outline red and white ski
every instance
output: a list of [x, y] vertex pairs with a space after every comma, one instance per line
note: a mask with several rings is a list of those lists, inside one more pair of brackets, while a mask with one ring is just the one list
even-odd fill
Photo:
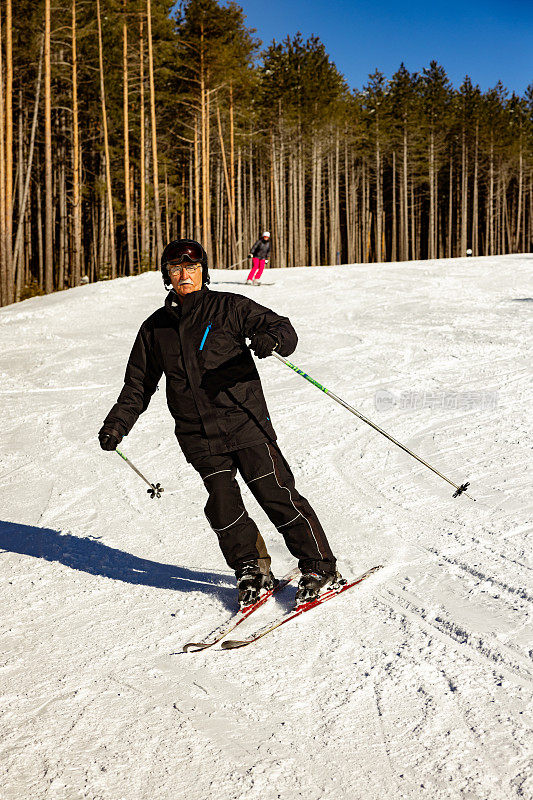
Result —
[[299, 568], [295, 568], [282, 578], [281, 578], [274, 588], [260, 596], [259, 600], [255, 604], [242, 608], [216, 629], [212, 633], [207, 641], [197, 643], [193, 642], [188, 643], [183, 646], [183, 652], [199, 652], [211, 647], [219, 642], [252, 614], [266, 603], [272, 596], [286, 587], [294, 579], [299, 576], [300, 572]]
[[242, 640], [226, 640], [221, 644], [222, 649], [237, 649], [253, 643], [257, 641], [287, 622], [341, 594], [356, 586], [383, 567], [379, 565], [368, 570], [358, 577], [336, 588], [327, 591], [316, 599], [300, 605], [280, 618], [264, 626], [258, 630], [251, 636]]

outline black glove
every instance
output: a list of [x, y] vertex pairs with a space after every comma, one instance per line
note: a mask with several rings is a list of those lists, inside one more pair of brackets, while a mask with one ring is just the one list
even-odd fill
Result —
[[277, 347], [278, 343], [274, 336], [265, 332], [257, 332], [252, 335], [250, 347], [257, 357], [260, 359], [270, 356]]
[[122, 436], [118, 436], [113, 433], [106, 432], [103, 430], [101, 430], [98, 435], [99, 440], [101, 448], [106, 451], [111, 451], [116, 450], [117, 445], [119, 444], [123, 437]]

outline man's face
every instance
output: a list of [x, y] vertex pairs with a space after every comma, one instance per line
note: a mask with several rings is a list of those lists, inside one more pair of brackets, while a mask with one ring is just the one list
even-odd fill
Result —
[[202, 286], [202, 266], [200, 262], [192, 263], [186, 259], [182, 264], [168, 263], [168, 269], [171, 282], [174, 289], [178, 297], [182, 298], [189, 294], [200, 290]]

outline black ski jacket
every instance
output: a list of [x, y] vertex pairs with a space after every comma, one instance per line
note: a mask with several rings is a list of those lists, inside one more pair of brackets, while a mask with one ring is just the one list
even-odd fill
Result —
[[182, 450], [189, 461], [196, 455], [219, 454], [276, 439], [253, 357], [245, 342], [254, 332], [269, 332], [278, 342], [277, 352], [284, 356], [290, 355], [296, 347], [297, 336], [289, 320], [243, 296], [225, 292], [211, 291], [205, 286], [199, 291], [186, 295], [181, 306], [174, 292], [170, 291], [164, 306], [156, 311], [142, 324], [132, 349], [126, 370], [124, 386], [115, 404], [105, 419], [102, 431], [123, 436], [128, 434], [141, 413], [145, 411], [163, 373], [166, 377], [166, 391], [168, 407], [175, 421], [175, 432]]
[[271, 242], [269, 238], [265, 241], [262, 237], [256, 241], [250, 251], [251, 255], [260, 259], [268, 259], [270, 252], [271, 246]]

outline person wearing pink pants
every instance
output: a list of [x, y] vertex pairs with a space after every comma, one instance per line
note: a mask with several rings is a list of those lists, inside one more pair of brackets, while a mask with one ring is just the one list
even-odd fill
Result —
[[266, 261], [267, 260], [254, 257], [252, 259], [252, 267], [249, 274], [247, 279], [247, 283], [255, 283], [260, 279], [263, 272]]
[[258, 284], [264, 269], [265, 265], [268, 261], [268, 257], [270, 253], [270, 232], [266, 230], [253, 246], [250, 253], [250, 257], [252, 258], [252, 267], [246, 281], [247, 284]]

